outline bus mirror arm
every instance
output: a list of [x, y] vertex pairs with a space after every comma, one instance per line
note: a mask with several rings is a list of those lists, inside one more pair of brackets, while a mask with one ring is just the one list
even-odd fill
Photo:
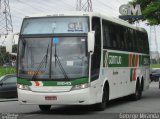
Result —
[[93, 51], [88, 52], [92, 55], [93, 53]]
[[88, 53], [89, 51], [92, 55], [94, 53], [94, 49], [95, 41], [95, 31], [90, 31], [92, 32], [88, 32]]

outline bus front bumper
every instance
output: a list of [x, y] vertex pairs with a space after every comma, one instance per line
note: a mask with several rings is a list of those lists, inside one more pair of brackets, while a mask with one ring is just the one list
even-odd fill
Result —
[[[18, 89], [18, 99], [21, 104], [30, 104], [47, 105], [86, 105], [95, 104], [96, 102], [96, 97], [92, 95], [90, 88], [84, 88], [86, 89], [75, 90], [67, 92], [51, 93], [45, 93], [35, 92], [24, 90]], [[50, 100], [46, 100], [46, 97], [57, 97], [55, 98]]]

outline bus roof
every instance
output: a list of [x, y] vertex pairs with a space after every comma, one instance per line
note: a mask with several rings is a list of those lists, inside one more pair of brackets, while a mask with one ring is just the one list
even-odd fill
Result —
[[128, 22], [118, 18], [110, 17], [100, 13], [92, 12], [86, 12], [78, 11], [72, 12], [71, 11], [67, 12], [53, 13], [38, 14], [26, 16], [25, 18], [34, 18], [38, 17], [36, 18], [41, 17], [51, 17], [55, 16], [53, 17], [60, 16], [88, 16], [93, 17], [91, 16], [101, 17], [101, 18], [109, 21], [115, 23], [131, 28], [139, 31], [145, 32], [147, 31], [143, 28], [134, 26], [134, 25], [128, 23]]

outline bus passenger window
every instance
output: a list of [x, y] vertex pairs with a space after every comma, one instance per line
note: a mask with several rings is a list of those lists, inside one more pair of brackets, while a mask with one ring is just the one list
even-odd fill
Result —
[[109, 30], [108, 25], [103, 23], [103, 48], [108, 49], [106, 48], [111, 48], [111, 41], [109, 35]]
[[121, 50], [121, 44], [120, 31], [120, 26], [117, 25], [116, 28], [116, 37], [117, 49], [120, 50]]
[[124, 51], [126, 49], [125, 45], [125, 41], [123, 32], [124, 32], [122, 27], [119, 27], [119, 32], [120, 42], [121, 40], [120, 45], [120, 49]]

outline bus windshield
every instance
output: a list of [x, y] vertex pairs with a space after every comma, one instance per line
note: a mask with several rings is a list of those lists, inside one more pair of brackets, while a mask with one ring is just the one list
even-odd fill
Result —
[[38, 80], [42, 79], [59, 80], [70, 80], [83, 77], [87, 77], [88, 75], [88, 67], [87, 46], [86, 47], [87, 41], [87, 37], [70, 37], [66, 36], [68, 37], [56, 37], [58, 40], [57, 44], [54, 44], [53, 39], [55, 39], [54, 37], [42, 38], [30, 38], [20, 37], [19, 46], [19, 54], [18, 59], [19, 57], [18, 75], [19, 77], [28, 79], [33, 80], [38, 79]]
[[35, 34], [45, 34], [62, 33], [87, 33], [88, 31], [89, 26], [88, 21], [89, 23], [88, 17], [44, 17], [42, 18], [26, 18], [24, 19], [22, 27], [21, 32], [22, 35]]

